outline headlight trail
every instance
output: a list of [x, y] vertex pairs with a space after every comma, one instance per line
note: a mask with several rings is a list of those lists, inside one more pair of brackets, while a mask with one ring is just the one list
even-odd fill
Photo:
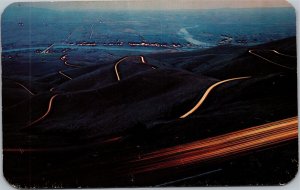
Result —
[[61, 71], [57, 72], [66, 78], [70, 80], [72, 80], [72, 78]]
[[211, 91], [216, 87], [224, 83], [230, 82], [230, 81], [246, 79], [250, 78], [250, 76], [245, 76], [247, 77], [242, 77], [227, 79], [216, 83], [209, 87], [205, 92], [201, 98], [195, 106], [190, 110], [181, 116], [179, 117], [182, 119], [187, 117], [196, 111], [203, 103], [208, 96]]
[[40, 117], [34, 121], [30, 123], [27, 127], [29, 127], [39, 122], [45, 118], [50, 112], [52, 108], [53, 102], [53, 100], [60, 94], [56, 94], [52, 96], [49, 101], [48, 108], [45, 114], [44, 114]]
[[[277, 66], [287, 69], [291, 70], [295, 70], [294, 68], [290, 67], [277, 63], [262, 56], [256, 53], [253, 52], [256, 50], [249, 50], [248, 52], [253, 55], [266, 61]], [[278, 55], [279, 53], [280, 52], [275, 51], [275, 53], [277, 52]]]
[[163, 149], [145, 154], [138, 159], [132, 161], [133, 167], [132, 171], [135, 173], [142, 173], [147, 172], [180, 166], [185, 166], [219, 159], [223, 159], [243, 153], [279, 144], [285, 142], [297, 139], [298, 137], [298, 116], [285, 119], [265, 124], [217, 136], [185, 144]]
[[26, 87], [20, 83], [19, 82], [15, 82], [15, 83], [23, 88], [32, 95], [35, 95], [33, 92]]

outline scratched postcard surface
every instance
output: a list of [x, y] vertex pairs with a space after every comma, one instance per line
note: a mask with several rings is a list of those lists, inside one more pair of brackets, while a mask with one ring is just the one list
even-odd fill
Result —
[[285, 185], [294, 178], [298, 169], [297, 67], [296, 46], [296, 23], [295, 10], [288, 2], [281, 0], [248, 0], [244, 1], [228, 0], [205, 0], [143, 1], [54, 2], [16, 3], [7, 6], [1, 18], [1, 33], [2, 51], [1, 55], [2, 79], [3, 172], [6, 180], [15, 187], [23, 188], [154, 187], [231, 186], [266, 185]]

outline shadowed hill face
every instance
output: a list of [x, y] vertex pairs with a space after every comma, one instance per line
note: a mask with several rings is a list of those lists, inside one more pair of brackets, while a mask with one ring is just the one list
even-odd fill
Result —
[[[176, 119], [193, 107], [209, 87], [220, 79], [224, 79], [243, 76], [252, 76], [253, 79], [246, 79], [251, 81], [258, 77], [263, 81], [266, 80], [261, 76], [274, 76], [282, 86], [273, 92], [272, 96], [279, 96], [284, 90], [279, 91], [288, 81], [285, 76], [295, 76], [292, 71], [277, 66], [250, 54], [249, 50], [254, 49], [258, 54], [282, 64], [288, 59], [288, 65], [295, 67], [296, 59], [291, 57], [285, 57], [264, 50], [274, 49], [293, 56], [295, 37], [280, 41], [253, 47], [222, 46], [202, 51], [178, 53], [154, 54], [146, 56], [147, 63], [142, 64], [139, 56], [133, 56], [125, 59], [116, 67], [121, 80], [117, 80], [115, 65], [109, 63], [98, 65], [75, 68], [71, 68], [65, 65], [64, 76], [58, 72], [53, 73], [49, 70], [49, 75], [35, 76], [33, 81], [29, 83], [18, 78], [18, 80], [38, 95], [29, 97], [12, 79], [4, 80], [4, 123], [17, 123], [21, 126], [26, 126], [31, 122], [45, 113], [49, 100], [54, 94], [58, 94], [52, 105], [51, 111], [47, 117], [32, 127], [43, 133], [49, 131], [65, 131], [69, 133], [73, 130], [85, 131], [94, 136], [126, 131], [138, 123], [154, 122], [164, 120]], [[214, 105], [218, 105], [224, 100], [233, 101], [239, 99], [233, 87], [233, 91], [228, 90], [228, 96], [217, 99], [215, 103], [207, 109], [213, 109]], [[232, 82], [232, 84], [248, 84], [247, 89], [263, 90], [263, 86], [258, 83], [247, 83], [242, 81]], [[217, 88], [225, 92], [228, 84]], [[241, 96], [251, 98], [250, 91]], [[14, 114], [18, 110], [24, 110], [19, 114]], [[257, 92], [253, 97], [262, 94]], [[67, 118], [77, 118], [75, 121]], [[293, 82], [292, 77], [287, 78]], [[290, 83], [287, 87], [295, 85]], [[156, 65], [157, 69], [150, 65]]]
[[[18, 156], [5, 157], [6, 169], [6, 176], [11, 179], [15, 179], [16, 183], [27, 183], [27, 171], [32, 171], [31, 180], [36, 184], [45, 184], [39, 176], [44, 176], [53, 182], [58, 182], [68, 185], [77, 182], [90, 187], [99, 185], [99, 180], [103, 186], [122, 185], [133, 185], [128, 179], [128, 173], [123, 174], [123, 169], [130, 159], [137, 159], [141, 154], [210, 137], [244, 129], [297, 115], [297, 85], [295, 52], [295, 37], [254, 47], [221, 46], [205, 50], [187, 52], [150, 54], [143, 56], [130, 56], [105, 62], [89, 64], [74, 68], [65, 64], [60, 60], [53, 68], [48, 70], [43, 67], [38, 67], [46, 74], [28, 76], [26, 72], [19, 76], [6, 76], [3, 80], [3, 115], [4, 147], [15, 153], [15, 147], [23, 147], [26, 153]], [[136, 176], [136, 184], [151, 185], [158, 180], [155, 172]], [[275, 171], [272, 166], [268, 166], [268, 171], [284, 176], [286, 180], [291, 177], [285, 175], [285, 168], [295, 166], [293, 163], [281, 163], [282, 167]], [[292, 154], [293, 149], [287, 149], [279, 153], [261, 156], [275, 155], [278, 160], [284, 160], [285, 155]], [[185, 118], [179, 118], [194, 108], [204, 96], [204, 100], [198, 108]], [[223, 83], [208, 91], [214, 85], [233, 77], [245, 77]], [[232, 172], [229, 177], [215, 178], [221, 184], [227, 184], [226, 178], [233, 176]], [[171, 169], [171, 173], [180, 176], [184, 170]], [[22, 166], [22, 171], [14, 167], [16, 159]], [[34, 166], [28, 166], [27, 160], [32, 158], [35, 162]], [[248, 176], [244, 179], [253, 183], [254, 175]], [[270, 184], [278, 184], [269, 177], [264, 176]], [[216, 167], [214, 163], [200, 167], [207, 168]], [[144, 181], [143, 175], [150, 176], [148, 182]], [[276, 50], [283, 55], [266, 50]], [[36, 151], [33, 158], [30, 151]], [[248, 51], [253, 49], [254, 55]], [[292, 67], [288, 70], [283, 66]], [[21, 178], [11, 178], [17, 175]], [[70, 172], [74, 176], [67, 176]], [[10, 65], [11, 69], [16, 65]], [[243, 171], [247, 169], [238, 168]], [[162, 172], [158, 174], [164, 176]]]
[[[106, 135], [115, 132], [121, 132], [133, 126], [138, 122], [154, 121], [166, 117], [177, 118], [180, 112], [169, 116], [174, 107], [180, 105], [184, 107], [188, 106], [197, 100], [198, 94], [202, 92], [217, 80], [206, 77], [197, 77], [190, 73], [178, 70], [166, 69], [161, 69], [144, 71], [131, 76], [127, 76], [124, 80], [117, 82], [112, 67], [98, 69], [100, 73], [96, 71], [92, 73], [97, 75], [97, 79], [89, 88], [91, 81], [83, 75], [76, 80], [71, 80], [66, 83], [69, 85], [63, 85], [58, 88], [57, 94], [61, 94], [53, 101], [53, 108], [52, 112], [47, 119], [33, 127], [42, 132], [59, 130], [60, 132], [64, 131], [69, 132], [73, 130], [81, 130], [92, 135]], [[41, 94], [37, 100], [33, 99], [28, 102], [23, 103], [7, 110], [7, 112], [13, 114], [16, 110], [25, 109], [30, 105], [31, 109], [28, 116], [22, 114], [13, 118], [14, 122], [18, 122], [28, 123], [29, 114], [33, 118], [41, 114], [43, 109], [46, 105], [49, 98], [48, 94], [43, 95]], [[140, 65], [130, 65], [129, 63], [128, 67], [124, 67], [122, 72], [128, 70], [134, 71]], [[75, 122], [65, 118], [77, 118]], [[75, 90], [82, 83], [81, 90]], [[103, 84], [110, 77], [110, 81]], [[71, 88], [75, 85], [75, 89]], [[88, 72], [87, 76], [90, 77]], [[86, 82], [88, 86], [85, 86]], [[84, 89], [83, 87], [89, 87]]]
[[190, 53], [185, 52], [181, 53], [149, 55], [149, 58], [153, 60], [156, 64], [167, 65], [187, 70], [196, 74], [209, 76], [212, 77], [222, 79], [241, 76], [254, 76], [274, 73], [283, 72], [289, 72], [289, 69], [284, 69], [258, 57], [249, 54], [249, 50], [254, 49], [262, 56], [270, 59], [277, 63], [296, 69], [297, 59], [276, 54], [276, 53], [263, 50], [277, 50], [288, 55], [296, 55], [295, 48], [296, 38], [290, 38], [282, 40], [262, 45], [246, 47], [232, 46], [220, 46], [206, 50]]

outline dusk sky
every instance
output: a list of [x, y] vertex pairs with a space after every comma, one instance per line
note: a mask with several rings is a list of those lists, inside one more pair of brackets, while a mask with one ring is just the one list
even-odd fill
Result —
[[109, 1], [105, 1], [91, 2], [83, 2], [85, 1], [77, 2], [58, 2], [50, 3], [46, 2], [38, 3], [33, 3], [29, 6], [37, 7], [48, 8], [59, 10], [70, 10], [77, 9], [81, 10], [102, 9], [132, 9], [136, 10], [141, 9], [152, 9], [157, 10], [161, 9], [165, 10], [184, 9], [197, 9], [195, 10], [204, 9], [231, 8], [244, 8], [267, 7], [289, 7], [291, 6], [287, 1], [283, 0], [171, 0], [154, 0], [150, 1], [146, 0], [124, 1]]

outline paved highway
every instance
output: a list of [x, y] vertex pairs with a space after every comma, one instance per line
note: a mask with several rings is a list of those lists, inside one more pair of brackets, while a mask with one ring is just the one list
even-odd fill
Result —
[[[52, 103], [56, 96], [57, 98], [58, 94], [56, 94], [51, 97], [49, 102], [48, 109], [45, 114], [40, 117], [34, 121], [30, 123], [27, 127], [29, 127], [39, 122], [45, 118], [50, 112], [52, 107]], [[64, 64], [68, 66], [75, 67], [80, 67], [80, 66], [68, 64], [67, 61], [66, 55], [65, 55], [60, 58], [63, 62], [64, 60]], [[72, 78], [66, 74], [61, 71], [58, 71], [59, 75], [60, 74], [66, 78], [70, 80], [72, 80]], [[19, 83], [16, 84], [19, 84], [21, 86], [33, 95], [34, 95], [31, 91], [26, 88], [26, 87]], [[54, 87], [50, 89], [50, 91], [51, 93], [54, 89]]]
[[267, 51], [271, 51], [279, 55], [287, 57], [296, 58], [297, 58], [297, 56], [289, 55], [281, 53], [275, 50], [269, 50]]
[[127, 56], [125, 57], [124, 57], [115, 63], [114, 67], [117, 78], [118, 81], [120, 81], [119, 71], [118, 70], [118, 66], [120, 63], [128, 58], [128, 56]]
[[81, 66], [68, 63], [67, 61], [64, 61], [64, 64], [67, 66], [78, 68], [82, 67]]
[[[117, 80], [119, 81], [121, 80], [118, 68], [118, 65], [125, 60], [129, 58], [129, 56], [127, 56], [120, 59], [120, 60], [115, 63], [114, 67], [116, 76], [117, 76]], [[143, 64], [147, 64], [147, 62], [145, 60], [144, 56], [139, 56], [141, 60], [142, 65]], [[151, 65], [152, 69], [156, 69], [156, 68], [152, 66]]]
[[221, 135], [176, 146], [159, 150], [142, 155], [137, 159], [131, 161], [134, 167], [130, 169], [135, 173], [141, 173], [181, 166], [185, 166], [195, 164], [211, 161], [218, 159], [222, 159], [238, 155], [239, 154], [272, 146], [298, 138], [298, 116], [285, 119], [261, 125]]
[[145, 58], [143, 56], [139, 56], [141, 60], [142, 63], [145, 64], [146, 64]]
[[72, 80], [72, 78], [61, 71], [58, 72], [58, 73], [67, 78], [70, 80]]
[[29, 127], [39, 122], [45, 118], [50, 112], [53, 104], [53, 100], [59, 95], [57, 94], [56, 94], [52, 96], [49, 101], [48, 108], [45, 114], [44, 114], [40, 117], [29, 124], [27, 127]]
[[[67, 55], [64, 55], [60, 57], [60, 60], [62, 60], [66, 66], [78, 68], [81, 68], [82, 66], [71, 64], [70, 65], [67, 61]], [[64, 71], [59, 71], [58, 73], [62, 75], [64, 77], [70, 80], [72, 80], [72, 78], [66, 74], [64, 73], [62, 72]], [[55, 88], [53, 86], [50, 90], [51, 93]]]
[[213, 89], [218, 86], [224, 83], [226, 83], [232, 81], [246, 79], [250, 78], [250, 76], [245, 76], [247, 77], [241, 77], [228, 79], [226, 80], [220, 81], [214, 84], [207, 89], [201, 98], [195, 106], [190, 110], [181, 116], [179, 117], [182, 119], [187, 117], [196, 111], [203, 103]]
[[52, 44], [40, 53], [45, 54], [48, 50], [54, 46], [54, 43]]
[[67, 60], [67, 55], [63, 55], [60, 59], [64, 62], [65, 65], [70, 67], [81, 68], [81, 66], [68, 63]]
[[[283, 65], [275, 62], [260, 55], [254, 52], [258, 50], [249, 50], [248, 52], [253, 55], [266, 61], [270, 63], [286, 69], [292, 70], [296, 70], [294, 68]], [[276, 54], [288, 56], [290, 55], [286, 55], [278, 52], [279, 51], [273, 50], [269, 50], [276, 53]]]
[[141, 60], [141, 61], [143, 64], [147, 64], [147, 65], [151, 66], [152, 69], [158, 69], [156, 67], [148, 64], [145, 60], [144, 56], [139, 56]]
[[20, 86], [32, 95], [35, 95], [33, 92], [26, 87], [20, 83], [19, 82], [15, 82], [16, 84]]

